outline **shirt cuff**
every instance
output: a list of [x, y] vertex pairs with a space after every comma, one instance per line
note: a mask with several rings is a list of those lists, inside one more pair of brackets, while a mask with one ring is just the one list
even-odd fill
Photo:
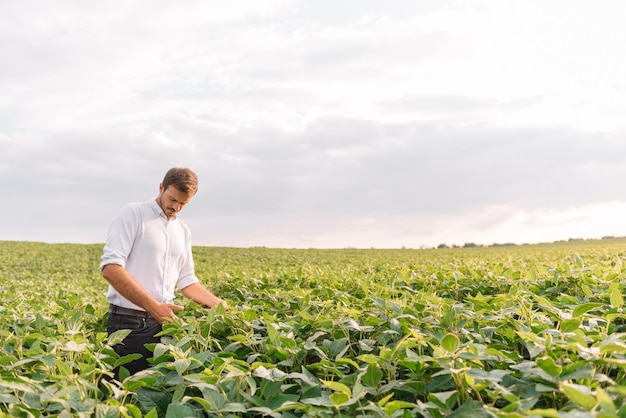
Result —
[[199, 282], [199, 279], [195, 276], [189, 276], [179, 280], [177, 284], [178, 289], [181, 290], [188, 286]]

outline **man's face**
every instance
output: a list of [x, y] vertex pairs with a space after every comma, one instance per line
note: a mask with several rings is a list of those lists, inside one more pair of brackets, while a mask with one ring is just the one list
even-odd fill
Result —
[[162, 184], [159, 185], [160, 193], [156, 200], [168, 219], [175, 216], [190, 201], [193, 196], [193, 194], [183, 192], [171, 185], [164, 189]]

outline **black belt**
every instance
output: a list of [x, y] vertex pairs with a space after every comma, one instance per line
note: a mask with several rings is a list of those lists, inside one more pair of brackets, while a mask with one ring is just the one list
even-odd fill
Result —
[[111, 304], [110, 303], [109, 313], [114, 314], [129, 316], [144, 318], [148, 318], [151, 317], [149, 313], [145, 311], [121, 307]]

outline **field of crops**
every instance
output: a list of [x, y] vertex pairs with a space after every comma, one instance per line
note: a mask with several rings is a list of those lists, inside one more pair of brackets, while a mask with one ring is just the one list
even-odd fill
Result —
[[300, 417], [362, 416], [377, 417], [626, 417], [626, 321], [624, 299], [626, 239], [605, 240], [526, 246], [425, 250], [301, 250], [213, 248], [194, 247], [197, 274], [213, 291], [230, 302], [227, 309], [206, 310], [181, 298], [178, 302], [187, 306], [176, 321], [165, 326], [162, 343], [154, 346], [153, 368], [133, 376], [122, 375], [119, 382], [111, 379], [113, 367], [128, 360], [117, 356], [110, 347], [124, 337], [124, 332], [106, 338], [106, 282], [97, 271], [102, 245], [49, 244], [0, 241], [0, 416], [197, 417]]

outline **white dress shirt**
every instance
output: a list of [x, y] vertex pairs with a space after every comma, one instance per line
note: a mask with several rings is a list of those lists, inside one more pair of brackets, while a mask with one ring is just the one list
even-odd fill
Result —
[[[161, 303], [173, 303], [175, 287], [182, 289], [199, 281], [195, 274], [191, 246], [191, 234], [189, 229], [176, 215], [168, 220], [163, 211], [154, 199], [146, 202], [129, 204], [124, 207], [110, 225], [101, 259], [100, 270], [109, 264], [116, 264], [125, 268], [144, 290]], [[110, 284], [106, 298], [109, 303], [126, 308], [145, 310], [124, 297]]]

